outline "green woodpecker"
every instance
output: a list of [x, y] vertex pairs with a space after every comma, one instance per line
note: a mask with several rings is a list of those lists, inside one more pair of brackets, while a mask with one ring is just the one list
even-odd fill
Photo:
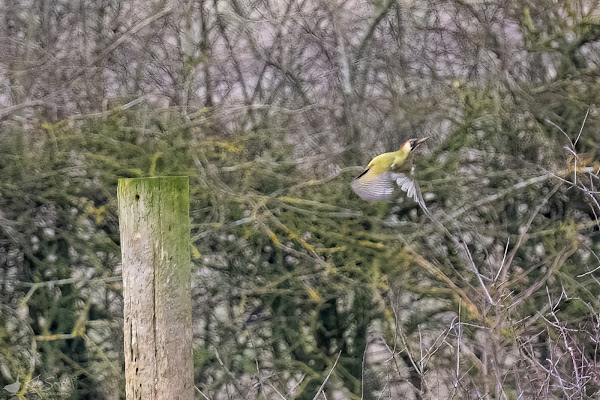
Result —
[[385, 153], [378, 156], [372, 159], [365, 169], [351, 184], [352, 188], [357, 195], [364, 200], [373, 202], [378, 201], [386, 201], [391, 200], [394, 196], [394, 182], [411, 198], [419, 204], [425, 212], [427, 210], [419, 187], [413, 176], [413, 168], [406, 162], [413, 150], [429, 138], [427, 137], [419, 139], [410, 139], [403, 143], [398, 151]]

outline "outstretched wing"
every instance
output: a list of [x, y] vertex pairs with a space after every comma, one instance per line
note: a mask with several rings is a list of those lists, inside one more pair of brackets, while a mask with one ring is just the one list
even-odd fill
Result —
[[406, 192], [407, 196], [417, 202], [424, 212], [429, 213], [425, 203], [419, 186], [416, 180], [410, 175], [403, 173], [391, 173], [395, 181], [402, 191]]
[[364, 200], [373, 202], [378, 201], [387, 201], [393, 199], [394, 187], [394, 179], [391, 172], [386, 172], [378, 174], [373, 172], [371, 169], [367, 169], [351, 182], [351, 186], [353, 190], [358, 196]]
[[381, 173], [377, 173], [368, 167], [350, 184], [353, 190], [358, 196], [364, 200], [373, 202], [380, 201], [388, 201], [394, 198], [395, 185], [397, 184], [400, 189], [405, 192], [407, 196], [417, 202], [425, 213], [429, 213], [425, 203], [419, 186], [417, 182], [414, 178], [412, 172], [396, 172], [388, 171]]

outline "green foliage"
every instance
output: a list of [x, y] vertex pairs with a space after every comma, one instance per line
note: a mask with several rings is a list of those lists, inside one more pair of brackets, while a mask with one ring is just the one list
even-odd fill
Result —
[[[9, 128], [0, 131], [0, 387], [14, 382], [17, 375], [24, 384], [19, 395], [26, 398], [123, 398], [120, 265], [116, 187], [118, 178], [170, 175], [190, 175], [194, 285], [194, 367], [197, 387], [214, 399], [235, 388], [237, 397], [268, 397], [269, 385], [282, 389], [287, 398], [312, 399], [340, 355], [329, 385], [347, 398], [398, 398], [397, 389], [408, 398], [473, 398], [475, 393], [497, 397], [582, 398], [596, 396], [600, 388], [597, 372], [598, 314], [598, 185], [598, 70], [585, 53], [599, 39], [598, 21], [562, 3], [552, 7], [542, 3], [510, 8], [523, 40], [524, 73], [506, 70], [471, 80], [419, 76], [417, 88], [441, 91], [426, 98], [409, 85], [417, 76], [406, 76], [406, 87], [385, 98], [387, 86], [380, 82], [381, 97], [368, 104], [366, 93], [355, 116], [332, 116], [342, 136], [342, 156], [306, 153], [301, 140], [286, 132], [295, 129], [310, 137], [321, 121], [299, 119], [292, 111], [266, 113], [262, 120], [249, 116], [243, 132], [224, 134], [206, 107], [186, 117], [168, 112], [115, 111], [105, 119], [36, 124], [32, 129]], [[402, 135], [347, 145], [372, 123], [371, 119], [395, 119], [401, 110], [406, 117], [406, 134], [424, 131], [424, 121], [451, 122], [445, 134], [437, 134], [416, 157], [417, 173], [432, 219], [401, 195], [394, 203], [367, 204], [356, 197], [348, 184], [360, 169], [343, 161], [366, 158], [375, 152], [370, 143], [397, 145]], [[375, 12], [394, 4], [374, 2]], [[359, 62], [352, 73], [369, 70]], [[380, 346], [381, 360], [370, 349]], [[318, 148], [332, 138], [321, 136]], [[373, 25], [373, 41], [381, 34]], [[556, 66], [554, 75], [542, 65]], [[311, 122], [296, 129], [298, 120]]]
[[[4, 356], [13, 373], [19, 373], [25, 392], [45, 398], [107, 397], [120, 391], [119, 386], [99, 384], [106, 379], [120, 382], [122, 335], [118, 317], [122, 308], [120, 287], [111, 283], [119, 272], [120, 255], [115, 191], [118, 177], [189, 174], [191, 166], [191, 152], [185, 144], [188, 137], [185, 129], [147, 136], [128, 126], [138, 124], [134, 115], [117, 114], [105, 121], [87, 123], [82, 126], [70, 126], [65, 122], [43, 125], [33, 141], [22, 132], [5, 132], [0, 137], [1, 166], [3, 179], [0, 188], [0, 200], [3, 220], [11, 230], [4, 230], [6, 243], [3, 247], [4, 278], [10, 277], [4, 284], [7, 317], [16, 318], [20, 326], [3, 323], [2, 348], [14, 349]], [[31, 349], [40, 361], [30, 365], [27, 358], [20, 361], [14, 359], [23, 343], [12, 339], [25, 327], [28, 345], [23, 349]], [[46, 383], [59, 377], [72, 383], [60, 386]]]
[[[100, 385], [108, 377], [121, 384], [120, 288], [112, 279], [119, 274], [119, 243], [115, 194], [118, 177], [190, 175], [193, 258], [195, 265], [196, 379], [201, 390], [214, 396], [231, 377], [223, 374], [215, 350], [235, 377], [256, 373], [256, 362], [270, 364], [279, 381], [292, 374], [304, 376], [295, 391], [296, 398], [313, 398], [341, 349], [335, 376], [348, 393], [360, 393], [364, 375], [370, 377], [364, 388], [375, 388], [382, 378], [375, 369], [364, 370], [363, 357], [373, 323], [382, 324], [383, 336], [391, 345], [403, 331], [408, 353], [415, 339], [446, 325], [448, 316], [460, 314], [462, 320], [496, 329], [507, 352], [528, 332], [546, 328], [545, 318], [523, 329], [511, 323], [547, 310], [548, 294], [540, 286], [507, 315], [502, 308], [491, 310], [462, 250], [446, 235], [462, 236], [482, 274], [493, 278], [499, 266], [488, 262], [496, 244], [514, 246], [532, 212], [547, 195], [532, 221], [523, 244], [515, 252], [509, 278], [510, 296], [502, 298], [503, 286], [489, 284], [491, 295], [507, 306], [542, 279], [553, 299], [567, 286], [569, 295], [555, 312], [559, 321], [594, 327], [589, 306], [596, 307], [600, 291], [590, 275], [584, 280], [576, 276], [591, 269], [589, 253], [577, 251], [590, 217], [580, 212], [566, 186], [555, 190], [549, 181], [515, 189], [513, 185], [532, 175], [526, 160], [532, 147], [505, 145], [523, 136], [506, 100], [498, 100], [498, 90], [457, 88], [464, 93], [464, 118], [456, 121], [456, 129], [429, 157], [421, 156], [423, 188], [437, 197], [429, 203], [437, 218], [445, 219], [448, 234], [418, 212], [412, 202], [368, 205], [352, 195], [348, 183], [355, 173], [343, 171], [333, 178], [308, 180], [293, 161], [293, 149], [258, 131], [232, 137], [209, 137], [177, 120], [157, 122], [153, 127], [141, 129], [137, 114], [120, 112], [103, 121], [92, 121], [76, 127], [63, 123], [42, 126], [43, 139], [33, 142], [17, 131], [0, 136], [3, 163], [1, 193], [3, 217], [15, 231], [4, 230], [7, 250], [3, 254], [11, 279], [4, 287], [11, 299], [3, 313], [1, 336], [4, 362], [14, 374], [19, 373], [30, 394], [36, 390], [44, 396], [106, 396], [122, 392], [122, 386]], [[556, 157], [545, 153], [559, 147], [558, 138], [539, 143], [543, 131], [550, 137], [552, 128], [536, 122], [524, 135], [547, 149], [542, 156], [548, 167], [562, 168]], [[74, 384], [58, 394], [38, 383], [60, 375]], [[458, 213], [464, 205], [508, 188], [508, 193], [480, 204], [472, 211]], [[33, 367], [17, 355], [23, 350], [38, 353], [39, 361]], [[470, 163], [478, 176], [464, 170], [465, 149], [478, 155]], [[463, 366], [474, 378], [481, 370], [476, 360], [466, 359]], [[478, 329], [464, 327], [465, 339], [478, 344]], [[579, 340], [584, 343], [592, 332], [583, 330]], [[442, 367], [449, 359], [435, 359], [435, 367]], [[546, 270], [556, 268], [548, 280]], [[477, 186], [479, 191], [459, 191]], [[33, 158], [33, 147], [42, 150]]]

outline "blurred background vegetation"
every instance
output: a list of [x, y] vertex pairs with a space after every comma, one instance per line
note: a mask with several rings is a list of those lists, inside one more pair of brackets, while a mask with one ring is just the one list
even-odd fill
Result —
[[[351, 399], [596, 399], [600, 398], [600, 244], [598, 240], [599, 188], [600, 6], [595, 0], [390, 1], [330, 0], [97, 1], [11, 0], [0, 5], [0, 362], [0, 389], [20, 379], [20, 386], [1, 389], [0, 398], [56, 399], [124, 399], [122, 339], [122, 297], [116, 188], [117, 178], [189, 174], [191, 189], [195, 378], [197, 399], [314, 398], [333, 369], [318, 398]], [[352, 193], [349, 183], [374, 154], [394, 150], [409, 137], [433, 136], [415, 157], [420, 184], [433, 219], [401, 195], [392, 203], [367, 204]]]

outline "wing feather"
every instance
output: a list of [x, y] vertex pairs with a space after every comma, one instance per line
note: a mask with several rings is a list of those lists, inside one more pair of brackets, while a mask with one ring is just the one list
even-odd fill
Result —
[[425, 203], [419, 186], [416, 180], [411, 176], [407, 175], [403, 173], [391, 173], [394, 175], [393, 178], [402, 191], [406, 192], [407, 196], [412, 199], [419, 204], [423, 211], [428, 212], [428, 210]]
[[376, 174], [371, 171], [367, 171], [358, 177], [358, 178], [351, 182], [351, 186], [353, 190], [358, 196], [364, 200], [373, 202], [378, 201], [385, 201], [393, 199], [394, 189], [394, 180], [392, 177], [390, 172], [386, 172], [381, 174]]
[[395, 172], [389, 171], [378, 174], [368, 168], [350, 183], [353, 190], [358, 196], [364, 200], [373, 202], [380, 201], [388, 201], [394, 198], [395, 183], [410, 198], [417, 202], [424, 212], [429, 213], [424, 200], [419, 185], [410, 172]]

